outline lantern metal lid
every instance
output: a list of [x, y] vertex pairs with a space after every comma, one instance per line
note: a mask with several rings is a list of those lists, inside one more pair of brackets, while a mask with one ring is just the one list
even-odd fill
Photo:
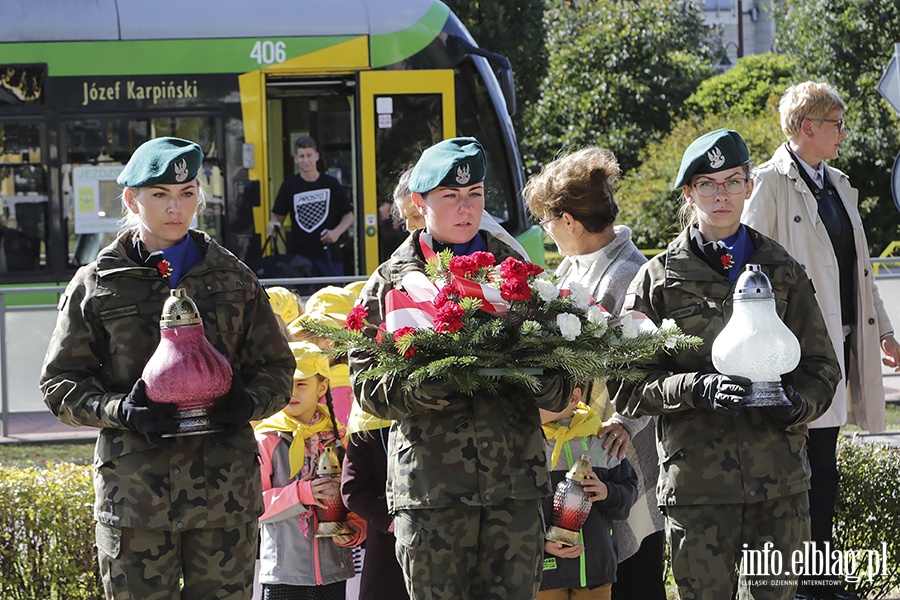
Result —
[[160, 327], [164, 328], [179, 327], [189, 325], [201, 324], [202, 320], [197, 307], [193, 300], [188, 296], [184, 288], [175, 288], [170, 291], [170, 296], [164, 304], [160, 320]]
[[567, 471], [566, 476], [567, 479], [575, 481], [583, 481], [589, 478], [588, 473], [592, 470], [591, 463], [591, 457], [587, 454], [582, 454], [581, 458], [575, 461], [571, 468]]
[[340, 460], [332, 447], [328, 445], [318, 458], [316, 474], [320, 477], [333, 476], [340, 476], [342, 472], [342, 468]]
[[738, 277], [733, 298], [735, 300], [770, 299], [774, 299], [775, 296], [769, 279], [758, 264], [748, 264], [745, 269]]

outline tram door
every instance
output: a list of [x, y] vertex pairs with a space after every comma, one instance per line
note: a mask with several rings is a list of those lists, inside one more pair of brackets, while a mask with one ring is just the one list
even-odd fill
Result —
[[[270, 77], [266, 83], [266, 102], [269, 199], [273, 205], [282, 182], [296, 173], [295, 154], [295, 143], [299, 137], [309, 136], [315, 141], [320, 158], [318, 165], [319, 172], [330, 175], [338, 180], [353, 207], [358, 206], [359, 197], [356, 154], [357, 132], [354, 122], [355, 102], [353, 91], [356, 83], [351, 79], [317, 80]], [[344, 272], [348, 274], [360, 274], [360, 258], [356, 241], [356, 229], [351, 227], [339, 243], [344, 247]], [[315, 218], [317, 213], [309, 211], [310, 218]], [[285, 222], [286, 226], [290, 221], [289, 215]]]
[[423, 150], [438, 141], [456, 135], [454, 73], [450, 70], [425, 70], [421, 71], [362, 71], [355, 76], [337, 76], [332, 79], [301, 77], [268, 76], [265, 81], [265, 127], [268, 197], [271, 206], [282, 182], [295, 173], [294, 144], [298, 137], [308, 135], [316, 141], [320, 156], [319, 171], [332, 175], [341, 182], [354, 210], [354, 225], [344, 241], [345, 274], [371, 274], [407, 235], [390, 217], [392, 192], [402, 171], [416, 161]]
[[389, 214], [393, 190], [401, 173], [414, 164], [424, 149], [443, 139], [456, 136], [454, 84], [453, 70], [423, 70], [419, 71], [362, 71], [358, 75], [363, 205], [361, 231], [367, 271], [371, 273], [381, 261], [385, 260], [406, 235], [401, 226], [394, 223]]

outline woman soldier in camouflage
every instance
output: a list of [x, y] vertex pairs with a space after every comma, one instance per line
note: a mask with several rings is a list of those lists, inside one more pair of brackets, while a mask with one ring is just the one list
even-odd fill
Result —
[[[781, 555], [786, 566], [809, 535], [809, 466], [805, 450], [806, 424], [825, 412], [841, 375], [812, 286], [803, 269], [779, 244], [740, 223], [741, 208], [752, 190], [747, 147], [738, 132], [722, 129], [701, 136], [686, 149], [675, 185], [683, 194], [689, 224], [666, 250], [641, 267], [626, 296], [625, 307], [645, 314], [657, 325], [670, 318], [686, 333], [699, 336], [706, 342], [697, 351], [659, 354], [645, 365], [647, 379], [637, 384], [624, 384], [616, 399], [617, 410], [626, 416], [659, 415], [657, 429], [660, 471], [657, 496], [666, 516], [673, 572], [681, 599], [731, 599], [743, 553], [767, 550]], [[759, 264], [772, 283], [778, 314], [799, 340], [802, 354], [797, 368], [781, 377], [790, 405], [755, 409], [741, 406], [741, 399], [750, 392], [749, 380], [716, 373], [711, 361], [711, 345], [731, 315], [735, 279], [746, 263]], [[797, 576], [782, 571], [775, 576], [750, 578], [749, 595], [755, 599], [793, 599]]]
[[[565, 376], [549, 373], [541, 377], [543, 386], [538, 394], [510, 386], [497, 395], [468, 397], [448, 383], [431, 379], [410, 393], [402, 389], [402, 382], [391, 376], [365, 382], [355, 375], [373, 366], [375, 358], [351, 352], [350, 363], [356, 395], [363, 410], [383, 419], [395, 420], [388, 439], [387, 501], [396, 537], [396, 551], [411, 599], [457, 600], [495, 598], [518, 600], [535, 598], [538, 590], [543, 544], [539, 507], [541, 498], [550, 492], [538, 407], [559, 411], [566, 405], [573, 387]], [[511, 255], [524, 260], [506, 243], [479, 227], [484, 205], [485, 160], [481, 144], [473, 138], [447, 139], [426, 150], [414, 168], [409, 181], [415, 204], [426, 220], [426, 230], [416, 230], [368, 280], [360, 296], [368, 311], [368, 321], [375, 327], [384, 321], [384, 295], [398, 286], [404, 273], [425, 270], [425, 254], [449, 248], [458, 256], [478, 251], [491, 251], [499, 262]]]
[[[65, 424], [100, 428], [95, 453], [96, 533], [100, 570], [107, 599], [250, 599], [262, 498], [256, 442], [248, 420], [265, 418], [283, 408], [291, 394], [294, 359], [267, 298], [252, 271], [203, 232], [188, 229], [203, 196], [196, 177], [204, 156], [198, 144], [175, 138], [157, 138], [140, 145], [116, 181], [124, 186], [125, 230], [91, 263], [78, 270], [61, 299], [57, 324], [45, 360], [40, 384], [47, 406]], [[226, 429], [216, 434], [163, 439], [162, 434], [174, 429], [173, 406], [147, 399], [140, 373], [158, 345], [160, 313], [171, 287], [183, 287], [198, 306], [208, 340], [229, 360], [234, 374], [231, 390], [217, 400], [209, 418]]]

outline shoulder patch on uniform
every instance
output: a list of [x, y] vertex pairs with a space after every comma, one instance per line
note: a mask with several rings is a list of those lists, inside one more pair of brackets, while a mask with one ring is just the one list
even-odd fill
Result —
[[673, 319], [682, 319], [700, 313], [702, 309], [700, 305], [695, 305], [671, 311], [668, 316]]
[[557, 569], [557, 562], [555, 557], [550, 557], [543, 560], [543, 571], [549, 570], [553, 570]]
[[132, 305], [130, 306], [120, 307], [101, 311], [99, 316], [101, 320], [110, 320], [139, 314], [137, 305]]

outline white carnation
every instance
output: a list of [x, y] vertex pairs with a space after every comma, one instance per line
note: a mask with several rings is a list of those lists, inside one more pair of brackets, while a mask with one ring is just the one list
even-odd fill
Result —
[[597, 306], [590, 306], [587, 311], [587, 317], [588, 321], [596, 326], [594, 330], [594, 336], [599, 337], [603, 335], [608, 330], [608, 324], [609, 314]]
[[577, 282], [570, 283], [571, 298], [576, 307], [585, 310], [592, 304], [591, 294], [587, 287]]
[[598, 324], [602, 323], [605, 324], [609, 318], [609, 314], [605, 311], [596, 305], [592, 305], [587, 308], [586, 313], [587, 318], [590, 323]]
[[638, 337], [638, 329], [633, 319], [630, 314], [626, 314], [621, 321], [621, 325], [622, 337], [630, 339]]
[[675, 321], [672, 319], [663, 319], [659, 328], [660, 332], [666, 335], [665, 346], [669, 349], [674, 349], [677, 344], [676, 338], [674, 334], [677, 330]]
[[559, 296], [559, 290], [555, 284], [551, 281], [546, 279], [542, 279], [538, 278], [533, 282], [533, 286], [544, 302], [549, 302], [555, 299]]
[[571, 341], [575, 340], [581, 332], [581, 321], [577, 316], [569, 313], [562, 313], [557, 316], [556, 321], [562, 335], [566, 340]]

